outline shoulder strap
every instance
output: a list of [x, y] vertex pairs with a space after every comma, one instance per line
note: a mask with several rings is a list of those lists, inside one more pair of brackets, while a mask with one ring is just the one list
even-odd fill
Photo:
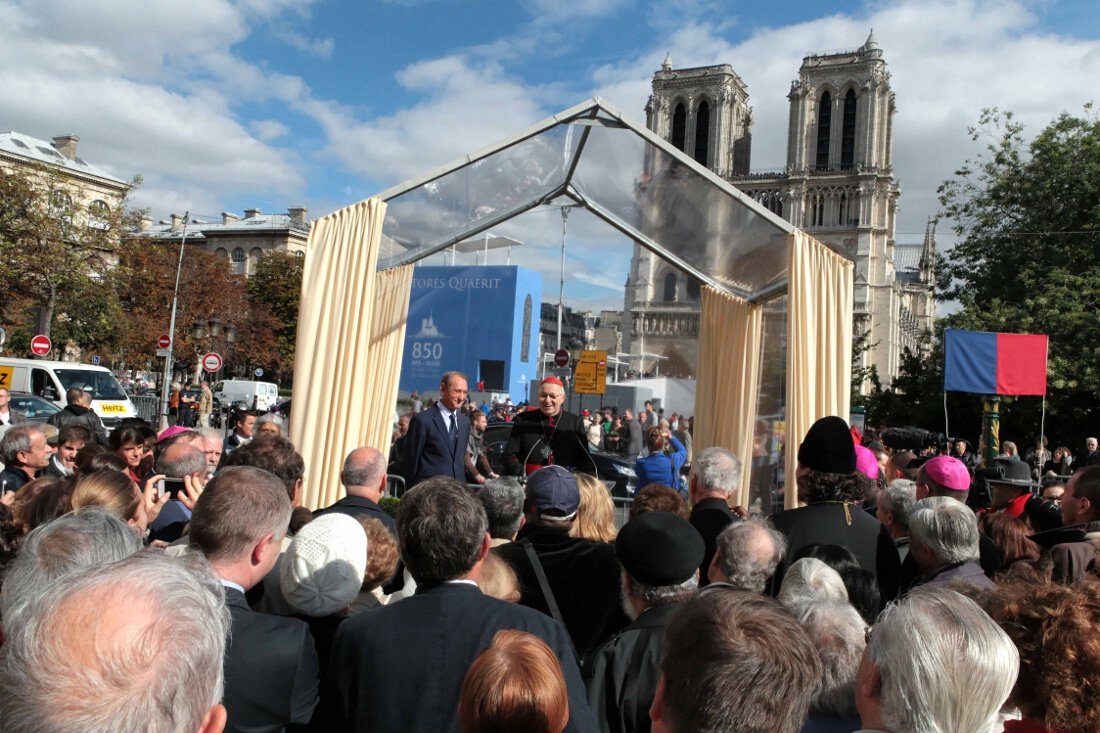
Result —
[[[542, 565], [529, 539], [525, 538], [519, 542], [524, 548], [534, 571], [542, 593], [547, 603], [551, 616], [565, 628], [566, 626]], [[576, 656], [577, 652], [567, 628], [566, 635]]]

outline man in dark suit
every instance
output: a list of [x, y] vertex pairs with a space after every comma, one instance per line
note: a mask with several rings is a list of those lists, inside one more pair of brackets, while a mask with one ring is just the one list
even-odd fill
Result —
[[225, 589], [226, 603], [231, 615], [231, 632], [225, 655], [225, 690], [223, 702], [228, 714], [227, 731], [282, 731], [289, 725], [308, 725], [317, 702], [319, 665], [312, 636], [305, 621], [253, 612], [245, 599], [245, 592], [263, 579], [277, 561], [293, 508], [284, 483], [268, 471], [244, 465], [221, 469], [204, 490], [195, 507], [191, 521], [189, 540], [192, 548], [202, 553]]
[[498, 630], [515, 629], [533, 633], [547, 643], [561, 661], [570, 704], [570, 731], [594, 731], [598, 729], [586, 701], [583, 683], [564, 628], [544, 614], [483, 595], [478, 587], [483, 563], [491, 547], [486, 514], [481, 502], [461, 482], [437, 476], [412, 489], [403, 497], [397, 520], [400, 553], [418, 584], [416, 595], [394, 604], [368, 610], [343, 622], [335, 636], [319, 721], [325, 730], [444, 733], [458, 731], [457, 707], [463, 680], [472, 662], [487, 648]]
[[705, 549], [700, 568], [699, 581], [700, 587], [709, 584], [708, 571], [716, 550], [717, 536], [737, 518], [729, 506], [729, 498], [739, 490], [741, 475], [741, 462], [731, 452], [719, 447], [711, 447], [696, 454], [689, 476], [689, 500], [692, 507], [690, 522], [703, 538]]
[[341, 480], [347, 495], [328, 507], [315, 511], [314, 518], [331, 513], [343, 513], [355, 518], [363, 516], [380, 520], [396, 537], [396, 526], [393, 518], [380, 507], [378, 503], [385, 491], [387, 483], [386, 466], [386, 458], [376, 449], [364, 446], [352, 450], [346, 458], [341, 473]]
[[460, 410], [467, 397], [468, 389], [466, 376], [458, 371], [444, 373], [440, 385], [440, 398], [432, 407], [417, 414], [411, 420], [406, 438], [402, 463], [402, 472], [406, 481], [406, 490], [427, 478], [434, 476], [445, 476], [465, 483], [465, 470], [464, 459], [470, 431], [470, 421]]

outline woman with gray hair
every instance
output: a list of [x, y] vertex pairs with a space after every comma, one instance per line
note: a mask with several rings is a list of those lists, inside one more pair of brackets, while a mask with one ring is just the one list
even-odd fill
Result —
[[848, 602], [848, 593], [841, 577], [836, 571], [820, 560], [807, 557], [798, 560], [791, 565], [787, 571], [777, 597], [778, 601], [794, 613], [798, 608], [820, 602]]

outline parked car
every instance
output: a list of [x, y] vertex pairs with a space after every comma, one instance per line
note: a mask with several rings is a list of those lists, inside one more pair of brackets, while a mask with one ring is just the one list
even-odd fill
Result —
[[10, 395], [10, 408], [22, 413], [29, 422], [45, 423], [49, 417], [61, 411], [61, 409], [51, 402], [29, 393], [13, 392]]
[[[632, 497], [635, 491], [637, 477], [632, 463], [620, 456], [598, 450], [591, 450], [591, 457], [597, 471], [597, 477], [606, 482], [614, 482], [611, 495], [622, 498]], [[485, 432], [484, 443], [490, 463], [494, 471], [503, 474], [503, 457], [512, 429], [512, 423], [490, 423]]]

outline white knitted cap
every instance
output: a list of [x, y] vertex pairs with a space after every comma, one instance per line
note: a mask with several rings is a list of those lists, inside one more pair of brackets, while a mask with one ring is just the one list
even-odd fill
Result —
[[367, 535], [361, 524], [350, 516], [334, 512], [318, 517], [304, 526], [294, 538], [281, 560], [280, 588], [288, 604], [298, 612], [313, 617], [329, 616], [348, 606], [357, 596], [363, 583], [367, 561]]

